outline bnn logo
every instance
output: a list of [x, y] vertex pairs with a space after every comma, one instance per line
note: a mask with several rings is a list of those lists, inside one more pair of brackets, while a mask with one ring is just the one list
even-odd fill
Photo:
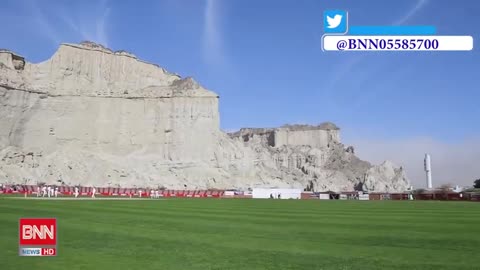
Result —
[[21, 218], [19, 222], [19, 238], [20, 238], [19, 242], [20, 246], [57, 246], [57, 224], [55, 218]]

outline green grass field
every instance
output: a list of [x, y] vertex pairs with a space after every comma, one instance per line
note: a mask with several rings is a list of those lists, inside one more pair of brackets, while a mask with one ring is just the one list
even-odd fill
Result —
[[[463, 202], [355, 201], [283, 200], [184, 199], [105, 201], [64, 201], [0, 198], [0, 269], [59, 269], [63, 270], [90, 269], [248, 269], [454, 269], [480, 269], [480, 203]], [[18, 219], [22, 217], [56, 217], [58, 224], [58, 257], [18, 257]]]

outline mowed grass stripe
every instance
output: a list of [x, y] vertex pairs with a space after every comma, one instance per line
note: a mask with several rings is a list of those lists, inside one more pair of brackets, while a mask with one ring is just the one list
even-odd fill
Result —
[[[371, 220], [382, 220], [387, 218], [390, 220], [408, 220], [408, 218], [415, 218], [416, 223], [428, 223], [440, 221], [444, 222], [451, 221], [452, 224], [461, 224], [462, 226], [468, 223], [476, 224], [480, 216], [475, 219], [470, 217], [464, 218], [466, 213], [471, 213], [471, 211], [458, 211], [455, 215], [449, 214], [449, 210], [444, 213], [435, 213], [429, 212], [415, 213], [412, 209], [408, 215], [401, 212], [391, 210], [385, 213], [381, 213], [375, 209], [370, 209], [361, 213], [356, 212], [355, 214], [345, 213], [337, 213], [343, 209], [327, 212], [322, 208], [307, 215], [298, 214], [295, 210], [291, 211], [283, 209], [279, 213], [278, 209], [274, 211], [265, 212], [252, 209], [249, 211], [226, 211], [212, 207], [207, 209], [170, 207], [168, 206], [156, 205], [152, 202], [145, 201], [149, 203], [142, 205], [142, 211], [146, 212], [149, 208], [154, 213], [164, 214], [166, 215], [170, 214], [180, 216], [185, 214], [203, 216], [211, 218], [217, 215], [227, 214], [229, 216], [233, 216], [260, 217], [268, 220], [271, 218], [280, 218], [284, 217], [289, 220], [293, 218], [311, 218], [312, 220], [319, 217], [324, 217], [327, 213], [329, 218], [348, 218], [355, 219], [360, 225], [363, 219], [370, 223]], [[128, 212], [128, 208], [132, 211], [139, 211], [136, 207], [131, 205], [133, 201], [125, 205], [115, 206], [111, 207], [110, 204], [106, 204], [92, 205], [91, 210], [101, 211], [103, 210], [114, 211], [116, 210]], [[88, 212], [88, 205], [81, 208]], [[56, 208], [54, 203], [51, 206], [52, 211]], [[467, 203], [467, 205], [473, 205], [473, 203]], [[361, 204], [366, 202], [357, 202]], [[83, 202], [75, 202], [80, 204]], [[100, 202], [105, 204], [105, 201]], [[222, 207], [217, 205], [215, 207]]]
[[[337, 219], [324, 219], [314, 220], [315, 225], [321, 225], [324, 227], [329, 225], [334, 226], [345, 226], [349, 227], [349, 224], [341, 224], [339, 223], [345, 221], [352, 223], [356, 225], [357, 229], [369, 229], [368, 225], [360, 223], [356, 219], [355, 223], [349, 220], [345, 220], [336, 218]], [[218, 223], [224, 220], [229, 218], [215, 215], [205, 215], [201, 217], [206, 220], [205, 221], [209, 222], [213, 220]], [[376, 229], [382, 229], [382, 227], [389, 226], [389, 230], [400, 228], [404, 227], [404, 224], [397, 225], [395, 222], [390, 224], [384, 223], [385, 224], [378, 225]], [[418, 220], [413, 225], [414, 229], [421, 228], [425, 228], [424, 231], [431, 231], [429, 227], [430, 223], [425, 224], [428, 226], [421, 226], [420, 228]], [[465, 224], [459, 223], [452, 224], [458, 227], [464, 228]], [[289, 225], [285, 224], [284, 220], [276, 219], [275, 222], [283, 222], [284, 227]], [[189, 212], [188, 218], [195, 218], [195, 214]], [[286, 221], [289, 222], [296, 226], [297, 221], [293, 220]], [[164, 220], [170, 218], [165, 214], [161, 216]], [[174, 214], [173, 218], [178, 219], [176, 218], [181, 218], [182, 215], [178, 216], [179, 215]], [[257, 225], [260, 225], [258, 221], [260, 219], [253, 219]], [[231, 220], [236, 221], [236, 217], [232, 217]], [[335, 220], [333, 222], [328, 220]], [[396, 225], [396, 228], [392, 227]], [[308, 223], [309, 221], [305, 222]]]
[[[136, 212], [126, 212], [126, 216], [124, 212], [118, 214], [118, 210], [112, 211], [111, 215], [115, 214], [115, 219], [118, 223], [125, 224], [134, 224], [139, 222], [160, 228], [175, 228], [180, 229], [191, 220], [195, 220], [197, 230], [214, 227], [218, 232], [229, 233], [236, 231], [244, 232], [250, 235], [262, 235], [264, 227], [268, 225], [269, 233], [275, 233], [279, 236], [285, 233], [293, 235], [299, 239], [310, 239], [314, 240], [314, 236], [321, 236], [325, 238], [333, 237], [337, 238], [352, 231], [352, 226], [356, 234], [360, 233], [366, 237], [374, 239], [379, 235], [385, 237], [402, 233], [405, 229], [406, 224], [397, 225], [396, 223], [390, 224], [371, 225], [370, 227], [364, 224], [361, 226], [355, 223], [351, 224], [341, 224], [326, 220], [313, 224], [320, 226], [326, 233], [320, 232], [314, 227], [307, 224], [302, 224], [300, 228], [297, 221], [292, 220], [290, 224], [280, 224], [283, 226], [271, 226], [271, 224], [247, 223], [243, 220], [229, 220], [224, 217], [217, 217], [216, 215], [214, 219], [210, 217], [204, 218], [193, 217], [189, 215], [179, 216], [167, 216], [163, 215], [160, 219], [150, 212], [142, 211], [143, 215], [141, 220], [130, 219], [130, 215], [136, 214]], [[431, 239], [430, 228], [432, 224], [428, 224], [428, 226], [424, 226], [422, 232], [414, 231], [410, 231], [406, 238], [415, 237], [428, 242], [436, 239]], [[457, 247], [465, 240], [469, 239], [470, 235], [463, 236], [454, 231], [458, 236], [452, 241], [456, 244], [452, 247]], [[111, 224], [110, 216], [98, 218], [90, 223], [101, 225], [101, 223]], [[83, 211], [76, 210], [76, 214], [80, 219]], [[442, 248], [452, 249], [451, 247], [443, 245]], [[333, 219], [335, 220], [345, 222], [345, 220]], [[396, 241], [397, 245], [403, 242]], [[89, 215], [92, 211], [86, 211]], [[446, 229], [442, 229], [447, 233]], [[441, 237], [440, 242], [444, 237]], [[480, 243], [476, 241], [473, 243]]]
[[[62, 269], [69, 259], [79, 265], [93, 267], [92, 258], [102, 257], [99, 265], [104, 269], [183, 269], [187, 268], [194, 269], [405, 269], [475, 269], [472, 264], [479, 241], [478, 236], [478, 208], [475, 204], [449, 203], [414, 202], [419, 206], [413, 208], [411, 201], [403, 209], [401, 204], [389, 202], [331, 202], [308, 201], [175, 199], [165, 201], [65, 201], [28, 201], [0, 200], [0, 225], [10, 243], [1, 247], [5, 250], [15, 248], [14, 253], [6, 253], [9, 259], [5, 269], [21, 269], [18, 265], [10, 264], [10, 260], [46, 259], [42, 258], [19, 258], [16, 253], [18, 218], [24, 216], [56, 216], [59, 220], [59, 235], [61, 242], [58, 260], [47, 269]], [[420, 217], [415, 209], [422, 211], [433, 209], [434, 214], [449, 213], [458, 209], [464, 212], [463, 216], [456, 212], [460, 219], [469, 220], [460, 232], [453, 222], [439, 223], [436, 216], [429, 222], [425, 212]], [[407, 222], [400, 224], [393, 218], [402, 215]], [[368, 215], [380, 215], [385, 218], [371, 220]], [[348, 212], [363, 213], [363, 215], [337, 215]], [[410, 232], [409, 223], [413, 225], [414, 231]], [[133, 264], [137, 256], [142, 260]], [[378, 209], [382, 210], [380, 214], [374, 212]], [[84, 261], [78, 256], [85, 257]]]
[[[270, 238], [282, 238], [286, 234], [295, 238], [295, 241], [301, 241], [320, 242], [329, 241], [354, 245], [409, 247], [416, 242], [420, 240], [421, 248], [433, 246], [438, 249], [457, 250], [474, 245], [480, 245], [480, 241], [470, 239], [470, 235], [457, 235], [456, 239], [452, 239], [424, 233], [411, 233], [401, 237], [395, 236], [402, 233], [402, 231], [379, 230], [360, 230], [353, 225], [347, 228], [335, 228], [335, 225], [329, 227], [323, 226], [321, 233], [317, 229], [305, 226], [292, 226], [288, 227], [282, 226], [260, 226], [253, 224], [222, 222], [208, 222], [204, 220], [192, 219], [167, 220], [163, 218], [160, 221], [157, 217], [145, 216], [139, 221], [114, 216], [117, 223], [127, 226], [125, 229], [132, 225], [136, 225], [142, 229], [146, 227], [153, 227], [157, 230], [186, 233], [193, 230], [197, 233], [204, 233], [209, 234], [214, 230], [216, 234], [233, 234], [237, 237], [254, 237], [263, 238], [267, 235]], [[101, 228], [101, 226], [110, 225], [110, 221], [105, 219], [90, 221], [90, 226]], [[74, 222], [85, 217], [79, 216], [75, 218], [64, 219], [64, 222]], [[351, 234], [361, 235], [352, 239]], [[441, 245], [445, 241], [449, 241], [449, 245]], [[194, 228], [190, 224], [194, 222]]]
[[[287, 201], [292, 204], [285, 204], [285, 201], [269, 201], [274, 202], [275, 207], [268, 207], [271, 203], [261, 207], [257, 206], [252, 208], [250, 202], [242, 207], [235, 204], [223, 203], [228, 200], [209, 199], [201, 199], [210, 201], [210, 208], [205, 209], [203, 204], [197, 207], [191, 203], [199, 200], [197, 199], [182, 199], [160, 200], [152, 200], [146, 199], [141, 201], [145, 209], [159, 209], [157, 204], [170, 201], [183, 202], [175, 205], [175, 209], [190, 212], [190, 210], [198, 211], [219, 212], [229, 212], [234, 211], [239, 214], [256, 212], [256, 213], [267, 214], [277, 210], [283, 204], [282, 212], [286, 212], [293, 215], [325, 214], [325, 212], [335, 214], [357, 216], [364, 215], [366, 211], [358, 211], [365, 209], [381, 214], [390, 214], [395, 215], [403, 213], [411, 215], [423, 215], [427, 213], [431, 216], [450, 214], [446, 218], [457, 216], [461, 216], [464, 211], [469, 212], [471, 207], [474, 207], [475, 203], [460, 202], [455, 205], [450, 204], [448, 208], [442, 208], [440, 212], [435, 212], [439, 207], [418, 207], [417, 202], [401, 201], [369, 201], [361, 202], [357, 201], [353, 202], [345, 201], [311, 201], [315, 207], [314, 209], [304, 207], [309, 205], [297, 204], [305, 202], [297, 200]], [[110, 204], [112, 201], [72, 201], [72, 203], [79, 203], [86, 207], [93, 205], [96, 207], [103, 203], [108, 207], [117, 208], [132, 208], [136, 209], [137, 204], [131, 204], [136, 201], [125, 199], [125, 201], [117, 201], [117, 206]], [[338, 213], [337, 205], [340, 204], [356, 204], [354, 208], [346, 208], [342, 205], [342, 213]], [[52, 206], [63, 203], [65, 201], [44, 200], [42, 201], [52, 205]], [[423, 202], [428, 206], [433, 202]], [[445, 202], [435, 202], [437, 206]], [[236, 200], [239, 202], [245, 202], [248, 200]], [[36, 201], [25, 200], [31, 203], [35, 203]]]
[[[322, 218], [318, 219], [312, 219], [302, 222], [307, 223], [312, 223], [312, 225], [331, 226], [344, 226], [348, 228], [351, 224], [355, 224], [357, 229], [369, 229], [375, 225], [377, 230], [384, 228], [387, 226], [389, 227], [385, 229], [394, 230], [403, 228], [406, 224], [410, 226], [414, 231], [418, 232], [424, 231], [431, 232], [431, 225], [432, 222], [419, 222], [417, 219], [414, 224], [391, 222], [391, 218], [385, 217], [383, 218], [388, 218], [390, 223], [383, 222], [378, 225], [368, 224], [372, 218], [354, 219], [356, 220], [337, 218], [331, 219], [331, 214], [329, 219]], [[238, 214], [233, 215], [233, 217], [227, 217], [214, 214], [209, 214], [187, 213], [188, 218], [201, 218], [208, 222], [213, 221], [218, 223], [229, 219], [233, 221], [236, 221]], [[464, 228], [467, 224], [463, 223], [461, 218], [454, 223], [445, 224], [441, 228], [443, 232], [448, 232], [445, 226], [454, 227], [452, 229]], [[245, 221], [252, 220], [258, 225], [271, 223], [272, 218], [257, 218], [248, 217], [242, 218]], [[162, 213], [162, 218], [165, 219], [171, 218], [178, 219], [185, 215], [182, 211], [170, 210], [174, 213], [168, 214]], [[296, 226], [297, 222], [295, 219], [281, 219], [277, 217], [273, 217], [276, 223], [282, 223], [283, 227], [289, 226], [289, 224]], [[476, 226], [476, 221], [471, 219], [472, 224]], [[152, 216], [156, 214], [151, 211]], [[432, 228], [438, 227], [437, 226], [433, 226]], [[146, 214], [145, 210], [142, 211]], [[438, 222], [434, 220], [433, 222]]]
[[[75, 223], [71, 223], [63, 230], [72, 231], [84, 235], [88, 235], [94, 238], [96, 242], [104, 244], [99, 248], [97, 248], [97, 252], [106, 253], [116, 252], [118, 256], [128, 255], [129, 251], [114, 248], [120, 243], [126, 244], [133, 243], [145, 243], [136, 247], [149, 247], [149, 243], [159, 241], [163, 243], [168, 242], [191, 246], [220, 246], [226, 248], [254, 249], [263, 251], [290, 252], [294, 254], [327, 255], [335, 256], [338, 250], [349, 253], [351, 257], [362, 257], [372, 254], [380, 254], [386, 251], [382, 249], [369, 247], [364, 243], [360, 246], [350, 243], [343, 245], [335, 244], [329, 246], [329, 249], [323, 250], [318, 250], [319, 246], [318, 243], [309, 242], [302, 244], [300, 250], [298, 247], [299, 242], [294, 238], [285, 239], [271, 238], [269, 239], [242, 237], [242, 241], [236, 241], [228, 237], [222, 236], [212, 231], [208, 233], [200, 233], [194, 232], [194, 223], [188, 232], [182, 231], [162, 231], [165, 233], [155, 235], [156, 229], [146, 224], [131, 228], [127, 225], [117, 226], [117, 230], [114, 234], [109, 227], [104, 224], [94, 224], [90, 228], [86, 228], [80, 224]], [[413, 247], [408, 253], [401, 249], [390, 249], [390, 253], [395, 254], [401, 250], [402, 257], [396, 258], [402, 261], [419, 253]], [[81, 243], [68, 243], [68, 246], [86, 246]], [[142, 229], [134, 235], [131, 234], [133, 229]], [[423, 256], [428, 259], [430, 254], [424, 252]], [[268, 230], [264, 233], [268, 236]], [[218, 240], [230, 240], [228, 242]], [[460, 259], [463, 257], [456, 257]]]
[[[130, 216], [138, 215], [138, 211], [116, 210], [110, 212], [110, 215], [97, 217], [92, 223], [97, 223], [101, 222], [110, 224], [113, 214], [117, 223], [146, 223], [148, 219], [153, 219], [156, 225], [161, 227], [178, 226], [191, 220], [195, 220], [197, 226], [205, 225], [218, 227], [218, 230], [227, 229], [231, 230], [239, 226], [249, 226], [253, 228], [259, 228], [263, 226], [268, 226], [270, 230], [275, 231], [278, 227], [278, 233], [284, 233], [295, 234], [301, 238], [305, 236], [309, 237], [318, 233], [318, 227], [331, 234], [330, 230], [334, 229], [341, 233], [350, 232], [353, 226], [356, 233], [361, 233], [367, 236], [373, 236], [384, 233], [402, 233], [407, 225], [409, 228], [409, 236], [419, 236], [426, 233], [431, 234], [431, 228], [436, 226], [431, 223], [418, 223], [410, 224], [405, 222], [401, 223], [389, 221], [379, 224], [368, 224], [368, 219], [363, 219], [361, 224], [358, 220], [351, 221], [351, 218], [343, 219], [336, 218], [332, 219], [318, 219], [302, 221], [302, 230], [300, 233], [298, 219], [272, 218], [268, 219], [256, 217], [257, 218], [247, 218], [235, 216], [206, 215], [202, 216], [195, 213], [178, 215], [176, 214], [163, 214], [159, 217], [156, 216], [160, 215], [149, 211], [142, 211], [142, 218], [137, 220], [131, 218]], [[462, 238], [461, 231], [467, 226], [460, 224], [445, 224], [436, 230], [443, 234], [456, 233], [458, 240]], [[63, 215], [72, 211], [62, 211], [56, 208], [55, 211], [36, 213], [36, 215], [47, 216], [54, 216]], [[91, 210], [76, 210], [75, 215], [80, 218], [84, 214], [89, 215], [93, 214]], [[99, 213], [104, 211], [94, 211]]]

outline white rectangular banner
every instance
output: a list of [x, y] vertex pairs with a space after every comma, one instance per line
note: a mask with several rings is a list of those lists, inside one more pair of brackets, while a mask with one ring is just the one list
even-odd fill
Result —
[[330, 194], [319, 194], [319, 199], [322, 200], [329, 200], [330, 198]]
[[473, 36], [386, 36], [376, 36], [334, 35], [324, 35], [322, 41], [322, 49], [325, 51], [469, 51], [473, 50]]
[[300, 199], [301, 195], [302, 189], [274, 188], [254, 188], [252, 191], [252, 197], [255, 198], [264, 198], [283, 199]]

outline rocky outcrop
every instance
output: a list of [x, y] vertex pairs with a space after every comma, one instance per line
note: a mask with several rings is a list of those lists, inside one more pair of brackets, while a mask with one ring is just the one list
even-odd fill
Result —
[[219, 129], [218, 95], [202, 87], [192, 78], [183, 78], [156, 65], [147, 63], [124, 51], [115, 52], [95, 43], [85, 42], [80, 44], [62, 44], [50, 60], [37, 64], [29, 63], [13, 52], [0, 49], [0, 160], [0, 182], [34, 184], [38, 182], [109, 186], [163, 186], [167, 188], [220, 188], [287, 187], [304, 188], [311, 185], [317, 190], [351, 190], [362, 185], [377, 191], [394, 191], [406, 189], [408, 182], [402, 170], [390, 163], [374, 166], [357, 158], [350, 147], [345, 149], [340, 140], [340, 129], [332, 123], [325, 123], [317, 126], [295, 125], [264, 129], [243, 129], [233, 134], [225, 134]]
[[23, 70], [25, 65], [25, 61], [23, 57], [15, 53], [5, 49], [0, 49], [0, 65], [1, 65], [6, 68], [10, 69], [19, 70]]
[[406, 182], [405, 180], [406, 178], [405, 173], [402, 167], [396, 167], [393, 163], [389, 161], [384, 161], [381, 165], [372, 167], [366, 172], [364, 181], [363, 182], [363, 186], [365, 190], [405, 190], [405, 188], [409, 188], [409, 186], [405, 186]]
[[286, 127], [267, 129], [243, 129], [238, 132], [229, 134], [232, 138], [243, 141], [246, 146], [256, 149], [257, 153], [262, 153], [263, 160], [273, 159], [274, 164], [262, 164], [262, 166], [275, 168], [283, 179], [292, 179], [313, 187], [317, 191], [343, 191], [347, 190], [380, 191], [392, 192], [406, 190], [409, 186], [409, 182], [402, 167], [398, 168], [392, 163], [387, 161], [380, 165], [373, 165], [356, 157], [352, 146], [345, 147], [340, 141], [339, 134], [339, 128], [329, 122], [318, 126], [288, 126], [288, 132], [295, 134], [297, 138], [305, 138], [306, 144], [297, 143], [289, 144], [279, 143], [275, 140], [280, 137], [274, 135], [278, 132], [284, 134]]

